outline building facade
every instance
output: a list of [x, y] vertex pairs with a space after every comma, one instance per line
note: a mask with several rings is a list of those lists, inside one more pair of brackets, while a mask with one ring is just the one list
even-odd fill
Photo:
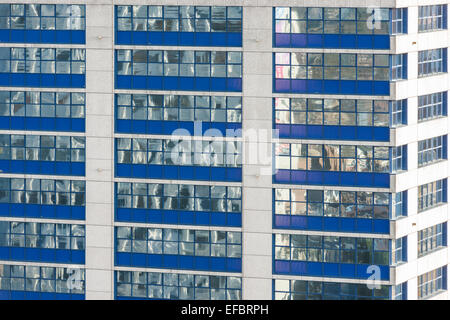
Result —
[[448, 0], [422, 2], [409, 0], [358, 1], [206, 0], [70, 0], [0, 1], [0, 299], [264, 299], [385, 299], [392, 300], [447, 299], [449, 251], [447, 246], [448, 198], [448, 71]]

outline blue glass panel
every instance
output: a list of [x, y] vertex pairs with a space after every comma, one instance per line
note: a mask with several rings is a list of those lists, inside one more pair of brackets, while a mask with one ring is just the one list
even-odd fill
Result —
[[373, 224], [373, 226], [374, 232], [378, 233], [382, 233], [389, 234], [390, 230], [390, 227], [389, 220], [374, 219]]
[[223, 32], [216, 32], [212, 34], [211, 38], [210, 45], [215, 46], [222, 46], [226, 45], [227, 41], [227, 34]]
[[10, 30], [8, 29], [0, 29], [0, 42], [9, 42], [10, 34]]
[[124, 31], [117, 31], [116, 34], [116, 43], [119, 44], [129, 44], [129, 40], [132, 39], [132, 32]]
[[355, 265], [351, 264], [340, 264], [340, 273], [342, 277], [354, 278], [356, 276], [356, 272]]
[[192, 32], [180, 32], [179, 35], [179, 44], [182, 46], [194, 46], [195, 44], [195, 40], [194, 33]]
[[135, 45], [146, 45], [148, 41], [147, 38], [147, 32], [134, 31], [132, 34], [132, 38], [134, 46]]
[[163, 39], [163, 32], [149, 32], [148, 39], [149, 37], [149, 44], [156, 45], [162, 45], [164, 44]]
[[179, 35], [178, 32], [164, 32], [164, 45], [177, 45], [179, 41], [178, 40]]
[[226, 271], [227, 267], [227, 262], [225, 258], [216, 258], [218, 257], [211, 259], [211, 269], [217, 271]]
[[180, 90], [184, 90], [189, 91], [195, 90], [195, 78], [193, 77], [179, 77], [179, 86]]
[[129, 76], [123, 76], [117, 75], [115, 84], [116, 88], [121, 89], [128, 89], [132, 88], [131, 84], [131, 80], [133, 78]]
[[150, 89], [159, 90], [163, 89], [163, 77], [152, 76], [148, 76], [147, 79], [147, 89]]
[[71, 30], [71, 38], [72, 44], [84, 44], [85, 42], [85, 31], [83, 30]]
[[351, 49], [352, 48], [356, 48], [356, 35], [341, 35], [341, 47], [343, 48], [347, 48]]
[[285, 270], [290, 273], [301, 275], [309, 274], [308, 273], [308, 263], [304, 262], [291, 262], [290, 265], [289, 271], [285, 269], [288, 269], [287, 266], [282, 266], [284, 270]]
[[11, 73], [10, 76], [11, 85], [16, 86], [24, 86], [25, 84], [25, 74], [15, 73]]
[[242, 46], [242, 33], [229, 33], [231, 32], [227, 33], [227, 39], [228, 41], [227, 46], [231, 46], [240, 47]]
[[179, 267], [182, 269], [187, 269], [189, 270], [194, 268], [194, 257], [190, 256], [179, 256]]
[[340, 35], [332, 34], [327, 34], [325, 35], [324, 36], [324, 47], [329, 48], [340, 48]]
[[373, 36], [374, 40], [374, 48], [377, 49], [390, 49], [390, 39], [389, 35], [375, 35]]
[[371, 35], [357, 35], [357, 45], [359, 49], [368, 49], [373, 48], [373, 36]]
[[25, 31], [23, 30], [10, 30], [10, 38], [12, 42], [25, 42]]
[[[276, 34], [275, 35], [275, 46], [278, 47], [289, 47], [291, 43], [290, 35], [288, 34], [282, 34], [278, 33]], [[299, 47], [303, 47], [306, 46], [306, 38], [305, 36], [304, 41], [297, 41], [297, 44], [295, 44]]]
[[294, 47], [307, 47], [308, 39], [307, 40], [307, 35], [303, 34], [292, 34], [291, 37], [291, 45]]
[[197, 46], [208, 46], [211, 42], [211, 33], [207, 32], [196, 32], [195, 35], [195, 42]]
[[132, 81], [132, 87], [136, 89], [143, 89], [147, 88], [147, 77], [145, 76], [133, 76]]
[[25, 82], [26, 86], [33, 87], [40, 87], [40, 81], [41, 79], [39, 74], [26, 74], [25, 78]]
[[41, 41], [44, 43], [55, 43], [56, 41], [56, 31], [52, 30], [42, 30], [41, 33]]

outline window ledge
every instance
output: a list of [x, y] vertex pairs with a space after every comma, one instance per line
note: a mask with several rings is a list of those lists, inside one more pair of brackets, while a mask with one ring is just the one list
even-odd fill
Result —
[[426, 167], [437, 164], [442, 163], [448, 161], [448, 159], [439, 159], [439, 160], [431, 162], [421, 166], [418, 165], [418, 169], [426, 168]]
[[443, 75], [449, 73], [447, 72], [440, 72], [436, 73], [431, 73], [423, 75], [418, 75], [418, 79], [423, 79], [435, 76]]
[[447, 248], [447, 246], [440, 246], [430, 251], [428, 251], [422, 254], [423, 255], [418, 255], [418, 257], [416, 258], [420, 259], [434, 253]]
[[408, 217], [407, 215], [400, 215], [400, 216], [392, 218], [389, 220], [396, 222], [396, 221], [400, 221]]
[[440, 116], [439, 116], [432, 118], [425, 119], [417, 122], [418, 126], [419, 125], [423, 123], [426, 123], [430, 121], [442, 119], [449, 117], [446, 115], [442, 115]]
[[447, 205], [447, 202], [442, 202], [444, 203], [440, 203], [436, 205], [429, 207], [428, 207], [425, 209], [421, 211], [418, 211], [418, 214], [420, 214], [427, 211], [443, 206]]
[[428, 296], [421, 298], [418, 299], [420, 300], [428, 300], [434, 297], [447, 291], [446, 289], [441, 289], [432, 294]]
[[441, 28], [439, 29], [432, 29], [428, 30], [418, 31], [418, 34], [425, 34], [435, 32], [443, 31], [447, 31], [448, 29]]
[[408, 263], [408, 261], [400, 261], [396, 263], [391, 265], [391, 267], [399, 267]]
[[409, 126], [407, 125], [409, 124], [402, 124], [404, 123], [396, 125], [392, 125], [391, 124], [390, 129], [399, 129], [405, 127]]

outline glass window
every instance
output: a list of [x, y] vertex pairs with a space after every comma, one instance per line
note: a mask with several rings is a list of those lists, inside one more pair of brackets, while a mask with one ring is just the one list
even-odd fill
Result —
[[187, 165], [206, 166], [229, 167], [241, 167], [241, 143], [236, 141], [214, 141], [184, 140], [176, 141], [165, 139], [138, 139], [116, 138], [118, 163], [139, 164], [172, 165]]
[[419, 6], [419, 14], [418, 21], [419, 27], [418, 25], [419, 32], [423, 32], [439, 30], [447, 28], [446, 22], [444, 17], [446, 17], [447, 13], [447, 5], [429, 5], [427, 6]]
[[3, 147], [0, 151], [0, 159], [17, 160], [29, 160], [52, 161], [75, 162], [85, 162], [85, 137], [53, 136], [23, 135], [0, 135], [0, 140], [3, 141]]
[[442, 223], [444, 224], [439, 224], [422, 230], [418, 232], [418, 256], [420, 257], [432, 252], [438, 249], [447, 245], [446, 242], [445, 237], [447, 229], [447, 223]]
[[392, 207], [392, 212], [391, 217], [394, 219], [398, 219], [399, 217], [406, 216], [407, 214], [407, 191], [402, 191], [404, 192], [400, 192], [393, 194], [392, 195], [392, 204], [391, 209]]
[[439, 268], [419, 276], [418, 279], [418, 298], [423, 299], [427, 298], [443, 290], [447, 289], [444, 281], [445, 280], [444, 274], [446, 274], [447, 268], [446, 266]]
[[166, 273], [151, 272], [116, 271], [116, 296], [131, 298], [135, 297], [151, 299], [176, 299], [183, 300], [187, 299], [192, 300], [237, 300], [241, 299], [241, 278], [230, 276], [219, 276], [196, 274]]
[[427, 95], [419, 96], [418, 99], [418, 121], [420, 122], [429, 120], [441, 117], [447, 115], [447, 92], [441, 92], [439, 93], [435, 93]]
[[366, 285], [341, 282], [328, 282], [314, 281], [279, 279], [273, 280], [274, 299], [277, 300], [389, 300], [389, 286], [382, 285], [380, 288], [368, 289]]
[[333, 190], [324, 190], [286, 189], [276, 188], [274, 191], [275, 204], [274, 209], [274, 215], [292, 215], [338, 217], [343, 217], [373, 219], [389, 219], [389, 193], [377, 192], [356, 192]]
[[297, 124], [320, 125], [334, 125], [349, 126], [349, 125], [386, 127], [389, 126], [389, 102], [381, 100], [360, 100], [338, 99], [286, 98], [274, 98], [275, 120], [275, 124]]
[[398, 80], [407, 79], [407, 74], [406, 63], [407, 55], [405, 54], [399, 54], [397, 55], [392, 55], [391, 58], [391, 80], [394, 81]]
[[405, 100], [391, 101], [391, 123], [392, 127], [395, 127], [407, 124], [407, 99], [403, 99]]
[[3, 242], [2, 246], [7, 247], [37, 248], [48, 249], [83, 250], [85, 247], [85, 229], [84, 225], [46, 223], [24, 222], [5, 222], [5, 228], [0, 228], [0, 238]]
[[46, 48], [3, 48], [0, 54], [0, 72], [9, 73], [29, 73], [36, 74], [40, 73], [49, 74], [85, 74], [85, 49], [72, 49], [62, 48], [58, 49]]
[[422, 185], [418, 187], [418, 212], [424, 211], [428, 209], [447, 202], [447, 179], [442, 179], [444, 180], [439, 180], [431, 183]]
[[406, 300], [407, 292], [407, 282], [404, 282], [404, 283], [397, 285], [393, 287], [393, 300]]
[[214, 6], [209, 7], [205, 6], [151, 6], [141, 5], [126, 6], [118, 5], [116, 9], [117, 26], [116, 27], [118, 31], [158, 31], [175, 32], [179, 31], [186, 32], [242, 32], [242, 7], [233, 6], [228, 7]]
[[327, 171], [367, 172], [389, 172], [389, 148], [385, 147], [334, 145], [308, 144], [293, 144], [280, 143], [275, 146], [275, 151], [276, 169], [298, 170]]
[[203, 186], [198, 185], [182, 184], [154, 184], [132, 183], [116, 183], [117, 203], [117, 208], [124, 208], [156, 209], [167, 210], [200, 211], [228, 212], [237, 213], [241, 213], [241, 187], [235, 187]]
[[241, 235], [239, 232], [223, 231], [215, 231], [183, 229], [152, 228], [132, 227], [116, 227], [116, 247], [118, 252], [127, 252], [174, 255], [201, 256], [209, 256], [235, 258], [241, 258]]
[[418, 166], [421, 167], [434, 163], [441, 160], [446, 159], [447, 155], [447, 136], [445, 135], [424, 140], [418, 141]]
[[275, 53], [275, 79], [312, 79], [317, 80], [321, 79], [336, 80], [364, 80], [389, 81], [389, 66], [387, 62], [389, 59], [389, 55], [357, 54], [333, 54], [311, 53]]
[[217, 77], [240, 78], [242, 75], [242, 58], [240, 52], [199, 51], [182, 51], [168, 50], [164, 51], [144, 50], [121, 50], [116, 50], [117, 70], [119, 75], [136, 75], [163, 76], [210, 77]]
[[419, 77], [423, 77], [431, 75], [440, 73], [447, 72], [446, 67], [447, 48], [439, 48], [441, 49], [436, 49], [421, 51], [417, 54], [419, 55], [418, 60], [418, 73]]
[[[371, 8], [358, 9], [358, 14], [356, 14], [356, 8], [334, 8], [278, 7], [274, 7], [274, 17], [275, 33], [294, 33], [329, 34], [338, 34], [342, 33], [353, 34], [389, 34], [389, 24], [391, 23], [389, 17], [389, 9], [383, 8], [379, 8], [375, 9]], [[371, 25], [367, 24], [369, 17], [376, 17], [376, 21]]]
[[[71, 93], [67, 92], [49, 92], [27, 91], [23, 92], [11, 91], [0, 91], [0, 116], [23, 117], [68, 118], [85, 118], [85, 93], [79, 93], [75, 92]], [[18, 96], [24, 97], [18, 100]]]
[[391, 148], [392, 152], [392, 159], [391, 164], [392, 162], [392, 167], [391, 172], [393, 173], [408, 169], [407, 168], [407, 145], [403, 145], [405, 146], [393, 147]]
[[85, 30], [85, 5], [70, 5], [60, 4], [52, 5], [30, 4], [3, 4], [0, 10], [0, 29], [16, 29], [39, 30]]
[[404, 238], [395, 239], [395, 241], [393, 241], [394, 246], [393, 253], [393, 264], [397, 264], [405, 262], [407, 262], [407, 237], [402, 237]]
[[12, 265], [2, 264], [0, 267], [0, 290], [7, 291], [29, 291], [50, 293], [81, 294], [85, 294], [85, 270], [81, 268], [51, 267], [44, 267], [28, 265]]
[[157, 95], [151, 94], [147, 95], [135, 94], [116, 94], [117, 119], [149, 120], [190, 121], [221, 122], [242, 122], [242, 97], [210, 96], [194, 96], [172, 95]]
[[333, 263], [349, 263], [368, 264], [389, 265], [389, 240], [385, 239], [362, 238], [346, 237], [323, 236], [276, 234], [274, 234], [275, 256], [275, 260], [301, 261]]
[[66, 180], [34, 179], [21, 179], [17, 178], [13, 179], [7, 178], [0, 178], [0, 203], [16, 203], [31, 204], [54, 205], [81, 206], [85, 206], [85, 182], [81, 180]]
[[400, 34], [407, 33], [406, 27], [407, 23], [407, 19], [408, 13], [407, 8], [394, 8], [390, 10], [392, 10], [391, 29], [391, 34], [395, 35], [396, 34]]

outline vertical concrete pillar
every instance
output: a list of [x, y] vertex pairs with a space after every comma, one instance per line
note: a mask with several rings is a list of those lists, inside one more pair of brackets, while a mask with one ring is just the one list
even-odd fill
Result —
[[271, 24], [272, 18], [272, 7], [246, 6], [243, 10], [243, 136], [243, 151], [244, 155], [243, 174], [243, 268], [243, 299], [248, 300], [261, 299], [265, 300], [272, 299], [272, 177], [271, 173], [272, 161], [271, 151], [272, 107], [272, 34]]
[[113, 166], [114, 146], [113, 135], [114, 129], [113, 120], [114, 61], [113, 38], [113, 27], [114, 21], [112, 1], [103, 3], [99, 0], [99, 4], [86, 4], [86, 11], [86, 167], [86, 296], [87, 300], [98, 299], [110, 300], [114, 298], [114, 275], [113, 271], [114, 261], [113, 246], [114, 242], [113, 222], [114, 218], [113, 211]]

